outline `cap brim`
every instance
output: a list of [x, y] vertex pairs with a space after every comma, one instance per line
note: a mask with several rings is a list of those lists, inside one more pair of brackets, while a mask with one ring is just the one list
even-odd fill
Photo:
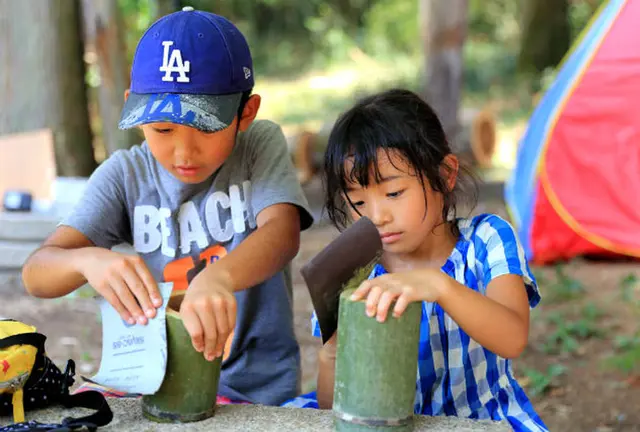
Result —
[[225, 129], [230, 126], [237, 113], [242, 93], [223, 95], [202, 95], [166, 93], [160, 94], [142, 94], [130, 93], [124, 105], [119, 125], [119, 129], [128, 129], [140, 125], [158, 122], [168, 122], [192, 127], [207, 132], [214, 132]]

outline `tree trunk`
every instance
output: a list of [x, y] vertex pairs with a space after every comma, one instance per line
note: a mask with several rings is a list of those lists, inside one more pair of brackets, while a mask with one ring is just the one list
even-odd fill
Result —
[[433, 107], [439, 116], [446, 134], [450, 140], [454, 151], [458, 150], [457, 138], [460, 128], [458, 113], [463, 74], [463, 48], [467, 32], [467, 22], [468, 0], [419, 0], [423, 46], [426, 61], [425, 76], [426, 80], [425, 89], [425, 95], [427, 100]]
[[521, 72], [528, 73], [542, 73], [546, 68], [558, 65], [570, 47], [571, 39], [571, 30], [569, 20], [569, 0], [528, 0], [525, 5], [523, 32], [520, 55], [518, 61], [518, 67]]
[[16, 133], [42, 129], [51, 129], [54, 137], [57, 171], [59, 176], [89, 176], [96, 167], [92, 144], [92, 137], [89, 120], [83, 56], [84, 52], [81, 34], [81, 18], [79, 1], [70, 0], [49, 0], [45, 1], [29, 0], [0, 0], [0, 101], [0, 134]]
[[85, 20], [85, 32], [87, 36], [87, 48], [95, 52], [99, 71], [100, 81], [98, 92], [98, 104], [101, 122], [101, 132], [107, 156], [119, 149], [126, 149], [141, 141], [136, 129], [123, 131], [118, 129], [118, 125], [124, 100], [124, 93], [128, 86], [128, 66], [122, 34], [123, 26], [117, 2], [112, 0], [83, 0]]

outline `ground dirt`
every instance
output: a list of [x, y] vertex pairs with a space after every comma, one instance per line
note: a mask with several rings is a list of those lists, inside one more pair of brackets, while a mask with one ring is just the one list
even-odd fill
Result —
[[[532, 315], [529, 347], [521, 357], [513, 362], [516, 375], [525, 386], [542, 418], [552, 431], [578, 432], [593, 431], [640, 431], [640, 266], [631, 263], [578, 260], [568, 264], [534, 269], [544, 298]], [[48, 336], [47, 351], [61, 367], [69, 357], [76, 361], [79, 374], [90, 376], [98, 370], [101, 350], [101, 326], [94, 300], [80, 297], [50, 300], [33, 299], [24, 294], [19, 277], [5, 274], [0, 277], [0, 316], [9, 317], [31, 323]], [[324, 247], [338, 232], [323, 222], [303, 234], [301, 249], [293, 264], [296, 332], [302, 349], [304, 391], [312, 389], [316, 378], [318, 341], [310, 333], [311, 302], [299, 272], [300, 267]], [[506, 216], [502, 203], [484, 200], [474, 212], [490, 211]], [[312, 204], [318, 206], [317, 198], [310, 197]]]

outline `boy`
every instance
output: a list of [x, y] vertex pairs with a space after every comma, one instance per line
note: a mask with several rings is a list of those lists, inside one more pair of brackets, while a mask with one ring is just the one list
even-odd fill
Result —
[[[131, 75], [131, 88], [126, 93], [120, 128], [140, 127], [146, 138], [142, 145], [112, 154], [90, 177], [85, 194], [74, 211], [27, 261], [23, 270], [24, 285], [31, 295], [48, 298], [66, 295], [88, 281], [128, 322], [145, 324], [162, 302], [155, 281], [174, 282], [174, 290], [187, 290], [180, 311], [194, 347], [210, 361], [224, 353], [219, 394], [231, 400], [276, 405], [296, 395], [298, 389], [299, 348], [294, 335], [291, 285], [284, 270], [298, 251], [300, 233], [313, 222], [286, 148], [286, 141], [279, 127], [268, 121], [254, 121], [260, 104], [260, 96], [250, 94], [254, 84], [251, 55], [244, 37], [236, 27], [223, 17], [187, 8], [157, 20], [143, 35], [134, 54]], [[122, 255], [109, 249], [123, 241], [132, 244], [139, 256]]]

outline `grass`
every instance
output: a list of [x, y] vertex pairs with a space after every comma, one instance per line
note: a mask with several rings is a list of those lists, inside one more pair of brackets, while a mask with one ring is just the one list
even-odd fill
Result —
[[634, 335], [620, 335], [616, 336], [613, 343], [614, 353], [609, 355], [604, 361], [605, 367], [612, 368], [624, 373], [632, 374], [633, 373], [640, 373], [640, 330]]
[[556, 279], [554, 282], [549, 285], [549, 295], [547, 301], [553, 303], [559, 303], [580, 298], [584, 293], [584, 285], [578, 280], [569, 276], [564, 265], [558, 263], [554, 268]]
[[530, 368], [526, 368], [523, 370], [524, 382], [531, 396], [536, 396], [547, 393], [552, 388], [559, 386], [558, 379], [568, 371], [567, 367], [561, 364], [552, 364], [544, 371], [540, 371]]
[[563, 313], [553, 313], [549, 315], [549, 319], [555, 328], [546, 339], [542, 346], [543, 351], [548, 354], [573, 354], [577, 352], [582, 342], [590, 338], [603, 338], [606, 334], [606, 330], [600, 325], [599, 320], [605, 313], [599, 309], [591, 302], [582, 309], [580, 317], [574, 320], [568, 319]]
[[[608, 355], [603, 361], [604, 366], [610, 369], [614, 369], [627, 374], [640, 374], [640, 330], [637, 324], [635, 333], [629, 334], [620, 334], [615, 336], [612, 344], [613, 352]], [[640, 318], [640, 280], [635, 274], [631, 273], [620, 281], [620, 293], [622, 302], [626, 307], [630, 308], [634, 317]]]

